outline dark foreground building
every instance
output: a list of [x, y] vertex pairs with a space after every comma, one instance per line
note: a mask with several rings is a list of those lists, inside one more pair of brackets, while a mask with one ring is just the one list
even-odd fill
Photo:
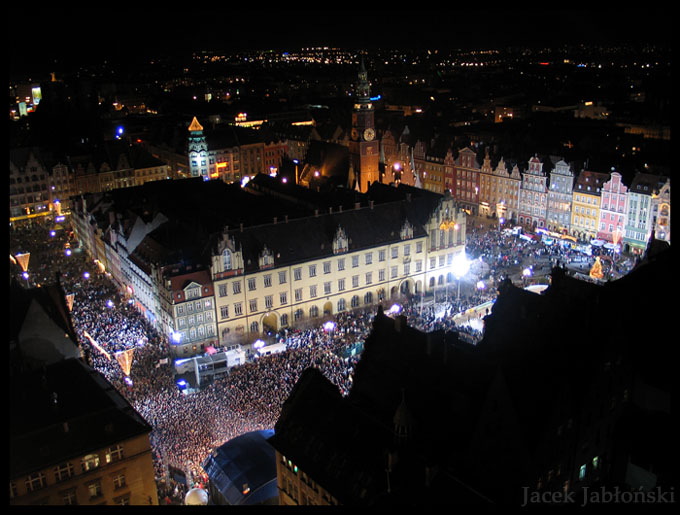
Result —
[[13, 374], [10, 401], [10, 504], [23, 505], [157, 505], [158, 501], [149, 435], [152, 428], [102, 375], [79, 359], [68, 358], [44, 367]]
[[82, 358], [63, 289], [57, 284], [26, 290], [15, 284], [11, 285], [9, 369], [10, 373], [9, 432], [10, 505], [158, 505], [158, 500], [150, 440], [151, 427], [109, 381]]
[[476, 347], [459, 341], [455, 334], [423, 333], [410, 327], [404, 317], [392, 319], [379, 310], [355, 373], [352, 391], [345, 398], [318, 370], [308, 369], [300, 378], [283, 407], [270, 442], [276, 450], [280, 504], [399, 505], [427, 506], [484, 503], [519, 505], [542, 502], [547, 498], [580, 504], [597, 491], [643, 502], [668, 502], [678, 478], [670, 458], [678, 428], [671, 418], [670, 383], [673, 350], [668, 335], [671, 304], [657, 292], [671, 269], [670, 247], [650, 245], [646, 256], [629, 275], [617, 281], [598, 285], [568, 277], [561, 268], [553, 269], [552, 284], [541, 296], [508, 283], [502, 284], [492, 312], [485, 319], [485, 336]]

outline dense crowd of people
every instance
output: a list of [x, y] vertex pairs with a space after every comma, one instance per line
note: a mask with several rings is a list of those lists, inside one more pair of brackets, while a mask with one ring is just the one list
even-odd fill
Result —
[[[274, 427], [282, 406], [303, 370], [316, 366], [346, 396], [350, 390], [354, 368], [361, 354], [350, 355], [345, 350], [362, 342], [370, 332], [374, 309], [339, 313], [334, 317], [334, 325], [309, 329], [285, 329], [274, 335], [275, 339], [286, 344], [286, 350], [278, 354], [252, 359], [192, 394], [184, 394], [175, 383], [171, 346], [165, 337], [157, 332], [113, 283], [84, 253], [64, 253], [70, 234], [66, 228], [51, 236], [49, 223], [22, 230], [15, 230], [11, 236], [13, 248], [31, 252], [30, 274], [34, 285], [51, 283], [59, 275], [65, 293], [74, 295], [71, 316], [86, 360], [109, 380], [152, 426], [151, 440], [161, 503], [178, 504], [190, 486], [207, 483], [208, 478], [200, 466], [211, 451], [225, 442], [246, 432]], [[473, 343], [481, 337], [481, 331], [470, 325], [457, 325], [453, 316], [495, 298], [495, 288], [480, 289], [472, 287], [444, 303], [426, 303], [418, 296], [401, 308], [410, 325], [426, 332], [439, 329], [458, 332]], [[467, 244], [467, 254], [473, 258], [481, 258], [488, 264], [492, 278], [527, 260], [552, 250], [510, 238], [498, 231], [480, 232], [472, 229]], [[116, 357], [116, 353], [134, 348], [130, 374], [126, 375]], [[183, 486], [169, 476], [170, 467], [186, 472], [188, 482]]]

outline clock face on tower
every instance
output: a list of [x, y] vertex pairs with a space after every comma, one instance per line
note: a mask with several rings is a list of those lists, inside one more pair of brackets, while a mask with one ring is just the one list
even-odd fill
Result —
[[365, 140], [368, 141], [372, 141], [375, 136], [375, 131], [371, 128], [366, 128], [363, 134]]
[[351, 137], [353, 140], [357, 140], [359, 137], [359, 133], [357, 129], [356, 128], [352, 128], [351, 133]]

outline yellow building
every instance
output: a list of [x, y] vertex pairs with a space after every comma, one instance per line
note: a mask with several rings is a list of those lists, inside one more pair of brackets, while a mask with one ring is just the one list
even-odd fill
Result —
[[17, 402], [12, 402], [10, 417], [10, 505], [158, 505], [158, 500], [149, 434], [152, 428], [128, 403], [103, 376], [77, 358], [71, 358], [13, 379], [14, 393]]
[[[465, 249], [465, 215], [455, 207], [452, 197], [433, 194], [404, 186], [410, 192], [405, 200], [356, 206], [350, 210], [337, 209], [303, 218], [278, 220], [270, 224], [224, 231], [211, 260], [219, 338], [222, 345], [257, 338], [263, 331], [303, 325], [309, 321], [317, 323], [325, 316], [357, 308], [396, 301], [406, 295], [443, 288], [454, 280], [450, 268], [455, 254]], [[375, 188], [395, 188], [376, 184]]]
[[589, 241], [597, 237], [597, 233], [599, 225], [599, 214], [602, 186], [609, 178], [608, 174], [583, 170], [579, 175], [574, 185], [572, 196], [571, 225], [569, 233], [583, 241]]

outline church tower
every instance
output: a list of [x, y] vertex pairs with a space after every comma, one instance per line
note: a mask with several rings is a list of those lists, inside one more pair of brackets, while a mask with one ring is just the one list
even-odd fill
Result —
[[356, 177], [356, 186], [359, 191], [366, 192], [370, 183], [380, 180], [379, 167], [379, 145], [375, 137], [375, 115], [370, 96], [370, 86], [364, 64], [362, 59], [358, 76], [358, 82], [355, 89], [355, 101], [352, 111], [351, 136], [349, 146], [351, 165]]
[[195, 116], [188, 129], [189, 133], [188, 144], [188, 157], [191, 177], [197, 177], [202, 176], [207, 179], [208, 173], [208, 151], [206, 138], [203, 132], [203, 128], [199, 123]]

